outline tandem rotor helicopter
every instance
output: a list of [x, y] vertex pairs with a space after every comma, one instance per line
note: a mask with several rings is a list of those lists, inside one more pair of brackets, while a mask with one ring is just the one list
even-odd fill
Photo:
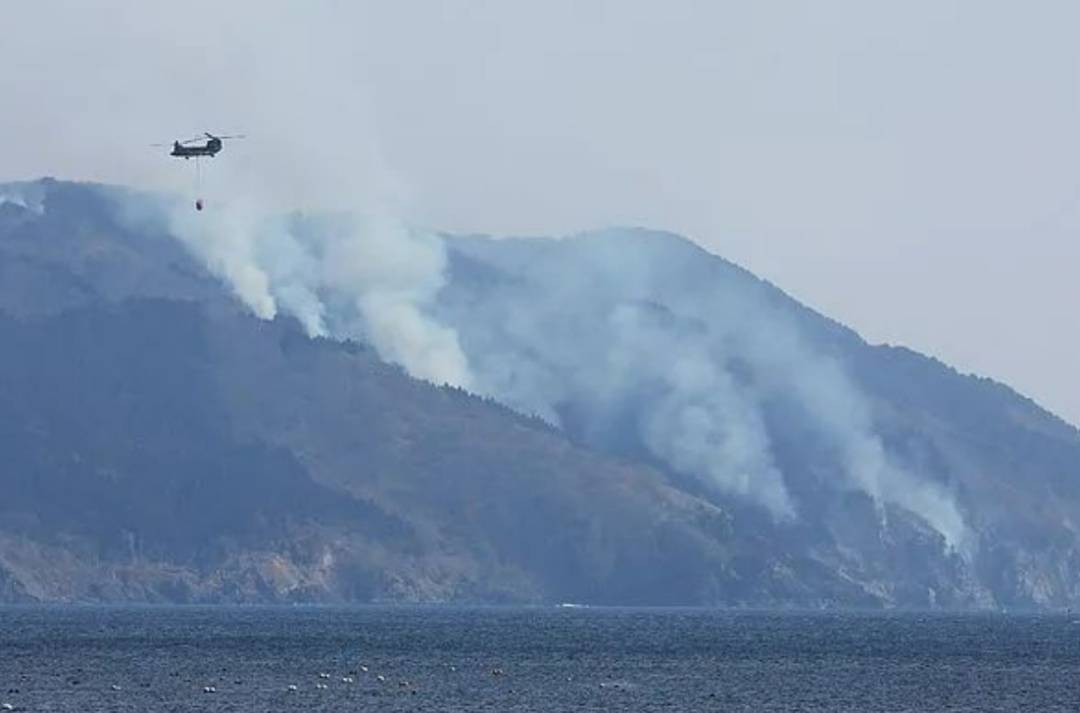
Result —
[[[196, 194], [195, 209], [202, 212], [204, 205], [202, 198], [198, 197], [201, 180], [201, 167], [199, 161], [201, 157], [214, 158], [222, 149], [224, 140], [242, 139], [246, 136], [242, 134], [230, 135], [215, 135], [204, 131], [204, 135], [183, 141], [173, 141], [171, 145], [171, 151], [169, 155], [173, 157], [188, 159], [194, 158], [196, 166]], [[152, 146], [168, 146], [168, 144], [152, 144]]]

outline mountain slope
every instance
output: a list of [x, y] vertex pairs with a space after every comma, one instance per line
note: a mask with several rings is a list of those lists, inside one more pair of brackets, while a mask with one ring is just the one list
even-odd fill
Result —
[[[8, 599], [227, 601], [328, 600], [565, 600], [694, 602], [706, 595], [723, 546], [700, 532], [701, 527], [724, 530], [723, 512], [668, 487], [656, 472], [608, 460], [569, 444], [549, 427], [458, 391], [417, 382], [357, 345], [308, 339], [291, 320], [259, 321], [230, 299], [176, 244], [133, 235], [102, 214], [103, 199], [91, 188], [47, 182], [41, 214], [7, 205], [0, 248], [6, 295], [0, 319], [0, 440], [5, 464], [0, 473], [0, 564]], [[679, 588], [639, 574], [687, 562]]]
[[[461, 394], [422, 385], [360, 353], [351, 354], [332, 344], [308, 341], [287, 324], [210, 317], [193, 303], [135, 300], [111, 308], [79, 310], [44, 319], [0, 321], [3, 350], [0, 391], [5, 406], [0, 438], [5, 455], [3, 520], [5, 534], [52, 547], [75, 546], [99, 562], [124, 564], [132, 588], [107, 595], [134, 598], [165, 596], [180, 584], [170, 581], [144, 594], [136, 569], [179, 567], [194, 597], [264, 599], [271, 584], [259, 581], [251, 590], [224, 580], [216, 590], [212, 580], [242, 575], [232, 570], [257, 555], [303, 573], [276, 597], [347, 599], [368, 579], [366, 597], [521, 599], [569, 594], [602, 574], [563, 534], [587, 522], [598, 536], [646, 547], [665, 526], [647, 521], [667, 507], [723, 520], [714, 510], [667, 491], [653, 474], [613, 465], [568, 446], [553, 434]], [[641, 556], [647, 566], [653, 557], [703, 559], [709, 552], [687, 532], [682, 541]], [[45, 597], [95, 598], [93, 574]], [[364, 457], [331, 460], [322, 444], [349, 441]], [[256, 436], [263, 428], [279, 434], [292, 450]], [[585, 494], [607, 503], [609, 508], [586, 508]], [[624, 522], [641, 519], [641, 530], [623, 531]], [[319, 572], [328, 558], [335, 562], [332, 572]], [[286, 370], [299, 367], [305, 375], [297, 380]], [[563, 570], [576, 568], [579, 576], [563, 577]], [[325, 426], [337, 433], [312, 435]]]
[[[797, 509], [796, 524], [812, 529], [819, 556], [871, 586], [908, 570], [902, 581], [941, 558], [940, 553], [908, 551], [902, 541], [916, 531], [953, 542], [977, 600], [1016, 604], [1072, 602], [1077, 584], [1073, 566], [1080, 501], [1080, 435], [1077, 430], [1004, 386], [956, 371], [904, 348], [867, 346], [855, 333], [802, 306], [769, 284], [675, 236], [645, 231], [605, 231], [559, 241], [450, 238], [452, 278], [440, 301], [441, 318], [457, 330], [482, 387], [526, 411], [545, 414], [575, 440], [604, 451], [649, 462], [713, 501], [726, 501], [741, 485], [730, 473], [752, 468], [774, 474], [771, 491], [744, 489], [740, 500], [775, 508], [778, 491]], [[687, 460], [673, 444], [698, 449], [699, 457]], [[655, 422], [658, 415], [684, 425], [680, 430]]]
[[[47, 180], [0, 188], [0, 490], [0, 599], [139, 601], [577, 601], [598, 603], [835, 606], [1061, 606], [1075, 603], [1080, 438], [1074, 429], [1002, 386], [958, 373], [907, 350], [866, 345], [855, 333], [802, 307], [769, 284], [673, 235], [612, 230], [560, 241], [444, 237], [390, 264], [406, 272], [418, 261], [443, 276], [436, 291], [377, 272], [327, 273], [345, 258], [376, 259], [396, 244], [373, 244], [334, 221], [294, 220], [241, 248], [227, 232], [190, 236], [192, 228], [163, 217], [155, 201], [126, 191]], [[455, 373], [476, 393], [413, 379], [405, 372], [447, 356], [447, 344], [462, 351]], [[409, 329], [427, 328], [426, 362], [401, 351], [415, 343], [388, 340], [382, 308]], [[349, 292], [355, 279], [384, 281], [382, 293]], [[305, 250], [325, 264], [281, 262]], [[278, 317], [265, 317], [267, 298], [277, 303]]]

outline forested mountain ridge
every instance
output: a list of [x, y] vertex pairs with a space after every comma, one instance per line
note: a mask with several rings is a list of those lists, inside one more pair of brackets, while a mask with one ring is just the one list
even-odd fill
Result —
[[855, 333], [797, 304], [777, 289], [674, 235], [641, 231], [605, 231], [557, 241], [444, 237], [446, 279], [425, 316], [453, 331], [469, 367], [469, 389], [416, 380], [362, 340], [318, 335], [285, 309], [269, 320], [257, 318], [216, 270], [163, 224], [129, 219], [118, 206], [141, 199], [118, 189], [48, 180], [0, 188], [0, 486], [0, 599], [7, 601], [490, 601], [759, 606], [1068, 606], [1078, 601], [1075, 522], [1080, 518], [1080, 438], [1075, 429], [1000, 384], [958, 373], [907, 349], [866, 345]]

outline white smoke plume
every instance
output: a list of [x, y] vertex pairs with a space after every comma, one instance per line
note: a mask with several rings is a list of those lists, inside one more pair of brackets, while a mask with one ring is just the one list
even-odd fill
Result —
[[[773, 462], [768, 434], [754, 394], [736, 379], [699, 336], [675, 335], [630, 305], [614, 305], [607, 324], [612, 339], [606, 346], [605, 360], [609, 368], [601, 388], [610, 402], [642, 380], [656, 384], [658, 388], [641, 413], [639, 426], [643, 440], [653, 454], [681, 472], [694, 474], [730, 493], [743, 496], [761, 504], [780, 519], [794, 518], [795, 508], [785, 486], [782, 475]], [[587, 383], [578, 387], [588, 389]]]
[[762, 316], [773, 322], [767, 326], [761, 324], [747, 333], [744, 345], [748, 357], [773, 380], [772, 386], [794, 397], [806, 412], [814, 428], [838, 450], [850, 486], [871, 497], [881, 512], [884, 505], [890, 504], [919, 515], [942, 535], [949, 547], [963, 552], [969, 545], [969, 533], [962, 515], [952, 497], [936, 483], [920, 478], [896, 464], [888, 455], [880, 437], [875, 434], [870, 406], [857, 388], [834, 359], [816, 352], [800, 337], [799, 330], [778, 314], [765, 312]]
[[[631, 428], [652, 456], [721, 490], [760, 504], [781, 521], [798, 516], [798, 504], [790, 491], [795, 472], [783, 473], [777, 463], [768, 416], [769, 404], [792, 411], [840, 465], [840, 486], [869, 495], [883, 516], [887, 505], [917, 514], [941, 535], [950, 548], [963, 549], [969, 532], [955, 501], [942, 486], [898, 466], [875, 431], [871, 407], [834, 358], [811, 345], [773, 293], [749, 275], [728, 267], [718, 273], [714, 258], [674, 236], [617, 231], [567, 241], [458, 241], [457, 248], [480, 274], [456, 280], [440, 307], [444, 321], [457, 327], [478, 388], [517, 407], [578, 430], [588, 440], [600, 443], [625, 440]], [[484, 274], [484, 265], [498, 271], [499, 278]]]
[[0, 205], [8, 203], [33, 212], [39, 214], [43, 213], [43, 191], [40, 184], [31, 182], [13, 182], [0, 185]]
[[343, 215], [311, 217], [263, 213], [253, 204], [236, 202], [197, 214], [185, 205], [172, 210], [170, 229], [216, 274], [224, 279], [257, 316], [268, 319], [283, 311], [299, 319], [309, 335], [369, 342], [385, 360], [402, 365], [413, 377], [470, 388], [472, 380], [455, 332], [430, 317], [430, 305], [443, 285], [446, 259], [443, 243], [435, 236], [410, 229], [396, 219]]

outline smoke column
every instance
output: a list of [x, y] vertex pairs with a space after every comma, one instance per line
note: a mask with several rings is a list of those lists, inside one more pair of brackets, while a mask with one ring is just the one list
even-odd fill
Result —
[[430, 317], [430, 307], [444, 282], [446, 255], [442, 241], [431, 235], [410, 229], [396, 219], [342, 214], [331, 216], [277, 215], [260, 211], [256, 205], [238, 202], [197, 214], [182, 205], [171, 210], [170, 229], [261, 318], [268, 319], [282, 311], [299, 319], [309, 335], [370, 342], [385, 360], [399, 364], [417, 378], [469, 388], [473, 382], [455, 332]]
[[460, 239], [454, 242], [459, 274], [438, 304], [441, 320], [457, 328], [478, 390], [576, 431], [586, 441], [626, 451], [635, 437], [655, 458], [720, 490], [760, 504], [781, 521], [798, 517], [798, 505], [791, 493], [792, 478], [804, 477], [798, 472], [782, 473], [776, 462], [774, 437], [769, 424], [770, 409], [798, 415], [800, 426], [838, 465], [838, 485], [870, 496], [884, 520], [885, 506], [895, 506], [918, 515], [943, 537], [948, 547], [963, 550], [970, 534], [955, 501], [941, 485], [909, 472], [895, 462], [876, 433], [870, 405], [834, 357], [804, 337], [788, 300], [752, 276], [717, 259], [677, 236], [628, 230], [586, 235], [564, 241]]

